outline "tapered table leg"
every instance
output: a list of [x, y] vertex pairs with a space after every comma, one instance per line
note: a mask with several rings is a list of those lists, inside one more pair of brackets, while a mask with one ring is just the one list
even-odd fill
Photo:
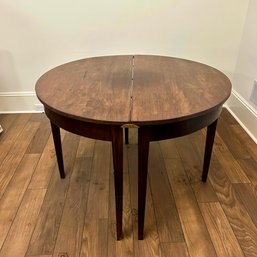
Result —
[[148, 165], [149, 145], [149, 135], [148, 131], [143, 129], [144, 128], [139, 128], [138, 133], [138, 239], [141, 240], [143, 239], [144, 229], [145, 207], [146, 198], [147, 180]]
[[61, 178], [65, 178], [65, 176], [63, 160], [62, 148], [61, 143], [60, 128], [52, 122], [50, 121], [51, 124], [52, 134], [54, 142], [55, 150], [58, 164], [60, 176]]
[[115, 197], [116, 215], [116, 217], [117, 240], [123, 239], [122, 238], [122, 219], [123, 197], [123, 129], [119, 127], [113, 129], [113, 134], [112, 132], [113, 137], [112, 144], [113, 155], [114, 173]]
[[218, 120], [215, 120], [214, 122], [207, 127], [207, 131], [205, 147], [204, 159], [202, 177], [202, 181], [205, 182], [207, 181], [208, 174], [210, 163], [212, 152], [215, 135], [216, 131], [217, 123]]

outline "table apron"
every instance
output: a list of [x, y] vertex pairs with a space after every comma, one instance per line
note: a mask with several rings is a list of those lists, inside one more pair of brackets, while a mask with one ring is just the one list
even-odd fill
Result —
[[[188, 118], [184, 120], [173, 122], [166, 124], [140, 125], [139, 129], [143, 132], [148, 133], [149, 137], [149, 141], [156, 141], [179, 137], [185, 135], [190, 134], [207, 126], [217, 120], [220, 115], [222, 109], [222, 105], [220, 107], [210, 110], [206, 113], [196, 117]], [[72, 118], [61, 115], [45, 107], [45, 112], [47, 116], [53, 123], [62, 128], [70, 132], [83, 136], [95, 139], [109, 141], [113, 141], [113, 130], [116, 130], [117, 128], [121, 128], [121, 125], [104, 124], [92, 123], [84, 121], [77, 120]]]
[[104, 124], [91, 123], [74, 119], [72, 118], [61, 115], [45, 107], [45, 112], [46, 116], [50, 119], [50, 121], [57, 125], [57, 126], [75, 134], [86, 137], [99, 140], [109, 141], [113, 141], [113, 132], [112, 134], [113, 129], [118, 129], [116, 128], [121, 126], [114, 125]]
[[142, 133], [144, 133], [148, 134], [149, 140], [150, 141], [156, 141], [174, 138], [184, 136], [192, 133], [206, 127], [211, 124], [218, 119], [222, 110], [222, 104], [221, 106], [210, 111], [210, 110], [206, 113], [196, 117], [190, 118], [185, 119], [187, 120], [178, 121], [171, 123], [165, 124], [153, 125], [141, 126], [140, 128]]

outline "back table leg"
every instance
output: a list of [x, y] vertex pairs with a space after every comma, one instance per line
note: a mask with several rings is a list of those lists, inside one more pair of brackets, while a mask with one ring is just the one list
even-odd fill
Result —
[[60, 176], [61, 178], [65, 178], [64, 166], [63, 162], [63, 158], [61, 142], [60, 129], [59, 127], [50, 121], [51, 125], [53, 139], [54, 141], [55, 150], [58, 164]]
[[216, 131], [217, 123], [218, 120], [215, 120], [214, 122], [207, 127], [207, 131], [205, 148], [204, 159], [202, 177], [202, 181], [205, 182], [206, 182], [208, 174], [208, 172], [210, 164], [211, 157], [213, 146], [215, 135]]
[[129, 144], [129, 129], [127, 128], [125, 128], [125, 144]]

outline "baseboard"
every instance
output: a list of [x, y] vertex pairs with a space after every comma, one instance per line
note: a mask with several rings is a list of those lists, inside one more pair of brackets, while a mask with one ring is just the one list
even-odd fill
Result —
[[240, 95], [234, 90], [232, 90], [232, 93], [230, 97], [227, 101], [224, 107], [228, 109], [228, 110], [234, 117], [254, 141], [257, 145], [257, 113]]
[[35, 92], [0, 92], [0, 113], [35, 113], [42, 112], [42, 106], [36, 96]]

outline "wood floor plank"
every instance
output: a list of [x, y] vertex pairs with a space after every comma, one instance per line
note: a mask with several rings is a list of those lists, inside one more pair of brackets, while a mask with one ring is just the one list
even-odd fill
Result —
[[31, 114], [23, 114], [15, 115], [17, 114], [12, 114], [10, 115], [6, 115], [4, 120], [3, 119], [3, 123], [6, 118], [8, 120], [11, 120], [6, 122], [7, 128], [9, 128], [8, 130], [6, 129], [5, 131], [5, 128], [2, 134], [1, 135], [1, 139], [0, 137], [1, 142], [7, 140], [5, 141], [9, 140], [12, 141], [17, 137], [24, 127], [29, 120], [31, 116]]
[[[154, 214], [154, 209], [153, 202], [150, 191], [149, 189], [146, 196], [147, 197], [146, 202], [146, 208], [147, 212], [145, 214], [144, 235], [144, 240], [139, 240], [137, 241], [138, 245], [138, 255], [134, 255], [137, 257], [154, 257], [161, 256], [160, 241], [160, 239], [157, 228], [155, 215]], [[134, 231], [137, 232], [137, 231], [134, 227]], [[148, 186], [149, 188], [149, 183]]]
[[160, 150], [159, 143], [154, 142], [150, 144], [149, 159], [148, 164], [149, 162], [148, 175], [149, 173], [150, 188], [152, 195], [156, 218], [159, 237], [161, 242], [182, 242], [184, 239], [176, 206], [173, 195], [171, 191], [163, 158]]
[[0, 141], [1, 142], [0, 147], [0, 162], [1, 164], [8, 153], [11, 148], [13, 148], [13, 144], [17, 141], [18, 136], [20, 135], [28, 121], [31, 116], [30, 114], [22, 114], [17, 117], [12, 124], [12, 125], [5, 134], [5, 131], [1, 134]]
[[217, 131], [221, 138], [228, 148], [231, 154], [237, 159], [246, 159], [250, 158], [249, 152], [248, 152], [246, 147], [242, 147], [241, 143], [237, 136], [234, 132], [235, 131], [231, 130], [229, 123], [222, 117], [221, 117], [218, 122]]
[[[211, 202], [215, 202], [219, 201], [212, 186], [210, 183], [204, 183], [200, 181], [194, 185], [193, 184], [193, 189], [198, 203]], [[203, 160], [205, 145], [205, 137], [203, 137], [203, 133], [200, 131], [196, 132], [198, 133], [194, 133], [188, 136], [188, 140], [190, 140], [193, 146], [192, 150], [198, 153], [195, 155], [198, 156], [201, 167], [203, 166]], [[210, 164], [211, 166], [212, 164], [212, 160]]]
[[[132, 217], [133, 233], [134, 249], [134, 253], [135, 257], [136, 257], [140, 256], [139, 252], [138, 235], [138, 189], [137, 185], [138, 179], [138, 172], [137, 174], [138, 166], [138, 150], [137, 146], [135, 142], [131, 143], [130, 141], [130, 144], [126, 146], [127, 150], [128, 168], [129, 179], [130, 193], [131, 207]], [[157, 233], [157, 231], [156, 225], [154, 222], [154, 226], [153, 226]]]
[[45, 113], [34, 113], [33, 116], [32, 114], [29, 120], [29, 121], [36, 122], [41, 122], [43, 118], [46, 118], [47, 120], [47, 115], [46, 117]]
[[32, 189], [37, 189], [44, 188], [46, 189], [48, 185], [52, 175], [55, 167], [57, 164], [53, 142], [52, 136], [50, 135], [48, 139], [47, 143], [42, 153], [39, 161], [37, 166], [30, 183], [29, 188]]
[[[21, 129], [20, 133], [18, 133], [18, 136], [12, 135], [10, 140], [14, 142], [13, 143], [12, 147], [8, 153], [9, 155], [10, 153], [15, 154], [23, 153], [25, 152], [35, 133], [39, 127], [40, 123], [38, 122], [26, 122], [28, 118], [26, 115], [23, 120], [21, 120], [19, 128]], [[16, 131], [15, 131], [16, 133], [18, 132]]]
[[257, 149], [256, 144], [246, 132], [239, 124], [235, 125], [231, 125], [230, 128], [235, 134], [238, 139], [239, 140], [240, 140], [241, 145], [243, 145], [247, 150], [251, 157], [252, 158], [257, 162]]
[[96, 141], [92, 167], [92, 175], [90, 183], [88, 199], [86, 216], [91, 217], [103, 219], [108, 219], [108, 209], [109, 187], [109, 172], [110, 164], [111, 144], [108, 142], [100, 141]]
[[200, 210], [184, 169], [180, 160], [174, 159], [167, 159], [165, 161], [169, 179], [171, 185], [180, 217], [181, 223], [189, 253], [191, 257], [198, 256], [196, 257], [204, 256], [202, 257], [209, 256], [217, 256], [212, 243], [208, 232], [201, 214]]
[[257, 161], [252, 158], [248, 159], [244, 159], [238, 160], [238, 162], [241, 167], [242, 168], [249, 179], [252, 185], [253, 184], [256, 188], [257, 184], [257, 171], [256, 173], [257, 167]]
[[1, 257], [20, 256], [25, 256], [30, 239], [37, 219], [46, 191], [44, 188], [39, 190], [28, 190], [24, 196], [23, 200], [13, 223], [6, 239], [1, 249], [0, 254]]
[[48, 190], [39, 215], [35, 229], [32, 236], [31, 241], [28, 248], [28, 255], [38, 255], [42, 254], [49, 255], [53, 254], [55, 243], [58, 233], [61, 219], [65, 200], [68, 187], [68, 179], [61, 180], [58, 173], [57, 167], [54, 171]]
[[[207, 183], [203, 183], [201, 179], [202, 174], [203, 158], [201, 157], [203, 154], [205, 144], [201, 145], [201, 151], [199, 148], [198, 142], [199, 134], [193, 134], [188, 136], [177, 138], [175, 142], [178, 152], [183, 164], [185, 170], [198, 202], [209, 202], [217, 200], [216, 195], [211, 185]], [[194, 141], [196, 145], [191, 142]], [[200, 155], [200, 151], [202, 152]]]
[[25, 155], [18, 167], [15, 174], [12, 179], [5, 192], [0, 202], [0, 248], [1, 248], [14, 219], [14, 218], [19, 207], [30, 180], [33, 173], [36, 165], [40, 156], [39, 154], [31, 154], [29, 155]]
[[[45, 148], [44, 148], [40, 159], [29, 186], [30, 189], [32, 189], [47, 188], [55, 167], [57, 163], [55, 152], [52, 135], [50, 135], [46, 144]], [[64, 130], [61, 130], [61, 138], [62, 142], [63, 142], [65, 135], [69, 132], [65, 132]], [[65, 144], [64, 147], [66, 147]], [[67, 148], [69, 147], [68, 145]], [[64, 163], [65, 165], [65, 160]]]
[[257, 229], [243, 204], [241, 202], [231, 182], [225, 173], [221, 163], [219, 161], [214, 154], [213, 159], [213, 164], [211, 167], [212, 171], [210, 174], [209, 179], [215, 190], [223, 210], [226, 215], [228, 220], [239, 243], [246, 257], [250, 257], [257, 256]]
[[134, 245], [134, 249], [135, 257], [160, 257], [161, 255], [160, 248], [160, 244], [154, 211], [151, 194], [149, 188], [149, 182], [147, 188], [148, 188], [146, 198], [145, 226], [144, 229], [144, 240], [139, 241], [137, 231], [138, 233], [138, 189], [137, 185], [138, 177], [137, 169], [138, 157], [138, 152], [137, 145], [133, 144], [127, 146], [128, 152], [129, 181], [130, 185], [130, 193], [132, 212], [133, 231]]
[[0, 202], [0, 246], [0, 250], [14, 219], [23, 197], [27, 188], [32, 175], [39, 159], [40, 155], [38, 154], [26, 154], [20, 163], [16, 171], [16, 172], [8, 186]]
[[[223, 110], [220, 125], [221, 134], [217, 133], [207, 183], [201, 183], [201, 172], [206, 130], [202, 130], [182, 138], [156, 142], [150, 154], [145, 219], [145, 240], [138, 240], [137, 235], [138, 224], [137, 215], [137, 157], [137, 129], [129, 129], [129, 144], [124, 146], [124, 190], [123, 223], [124, 238], [120, 241], [116, 241], [116, 229], [113, 169], [110, 143], [79, 137], [61, 129], [61, 135], [63, 142], [64, 164], [67, 176], [65, 180], [60, 179], [51, 135], [44, 135], [48, 121], [43, 114], [30, 114], [0, 115], [0, 119], [7, 128], [0, 137], [0, 189], [0, 231], [0, 256], [29, 257], [89, 257], [93, 256], [114, 257], [190, 257], [223, 257], [238, 256], [253, 257], [257, 256], [257, 192], [257, 146], [228, 112]], [[166, 228], [174, 217], [171, 213], [176, 208], [179, 216], [176, 220], [182, 228], [182, 242], [162, 242], [170, 239], [173, 229]], [[92, 162], [90, 179], [88, 172], [89, 162]], [[41, 196], [31, 192], [44, 192]], [[171, 200], [173, 194], [175, 203]], [[231, 150], [233, 146], [239, 148]]]
[[0, 174], [0, 200], [2, 196], [11, 179], [14, 174], [16, 169], [24, 155], [27, 148], [33, 136], [38, 128], [39, 124], [40, 123], [32, 122], [28, 122], [17, 139], [8, 153], [8, 154], [0, 166], [1, 173]]
[[80, 137], [80, 140], [78, 148], [77, 155], [78, 158], [83, 157], [93, 157], [94, 152], [95, 140], [88, 138], [84, 137]]
[[70, 181], [70, 185], [65, 204], [61, 222], [56, 242], [53, 257], [59, 257], [62, 252], [66, 252], [68, 256], [79, 257], [81, 246], [82, 236], [85, 216], [89, 184], [90, 181], [91, 171], [92, 158], [88, 157], [84, 158], [77, 158], [74, 166], [74, 170], [71, 177]]
[[138, 129], [136, 128], [132, 128], [128, 129], [129, 131], [129, 145], [134, 144], [132, 145], [137, 144], [138, 140]]
[[[26, 255], [26, 257], [52, 257], [52, 255], [35, 255], [31, 256], [30, 254], [30, 256]], [[65, 255], [63, 256], [58, 256], [61, 257], [67, 257]]]
[[69, 186], [70, 178], [72, 172], [78, 146], [79, 142], [79, 137], [75, 135], [70, 133], [66, 133], [63, 142], [63, 153], [65, 165], [66, 179], [60, 179], [59, 172], [56, 165], [48, 187], [46, 196], [41, 209], [34, 232], [33, 233], [27, 254], [30, 255], [38, 255], [42, 254], [49, 255], [53, 254], [55, 243], [59, 229], [65, 201], [66, 200], [67, 192]]
[[[30, 254], [30, 256], [26, 255], [26, 257], [52, 257], [52, 255], [35, 255], [31, 256]], [[61, 257], [67, 257], [65, 255], [63, 256], [58, 256]]]
[[108, 223], [108, 219], [102, 219], [91, 217], [86, 217], [84, 226], [82, 242], [80, 257], [92, 257], [107, 256], [108, 249], [107, 248]]
[[162, 256], [167, 257], [190, 257], [188, 252], [186, 244], [184, 242], [182, 243], [162, 243], [161, 246]]
[[188, 176], [188, 178], [192, 186], [195, 184], [198, 184], [201, 179], [201, 174], [202, 166], [200, 162], [200, 158], [198, 155], [197, 151], [194, 149], [189, 137], [188, 136], [184, 136], [176, 139], [175, 144], [180, 157], [184, 165], [184, 168]]
[[226, 173], [230, 179], [232, 183], [248, 183], [250, 182], [244, 171], [243, 171], [241, 167], [238, 163], [234, 158], [230, 152], [228, 151], [224, 153], [220, 152], [217, 148], [214, 147], [214, 152], [218, 159], [219, 159], [223, 166], [226, 171]]
[[219, 159], [223, 166], [226, 171], [227, 176], [229, 177], [232, 183], [250, 183], [249, 179], [245, 173], [245, 172], [241, 167], [238, 162], [234, 157], [225, 143], [219, 133], [216, 133], [214, 146], [213, 151], [213, 155], [216, 155], [218, 159]]
[[122, 240], [116, 241], [116, 225], [115, 198], [114, 179], [113, 164], [112, 160], [110, 164], [111, 166], [110, 171], [110, 179], [109, 186], [110, 184], [109, 195], [109, 210], [108, 221], [109, 219], [108, 226], [108, 257], [134, 257], [133, 227], [132, 222], [132, 213], [130, 196], [129, 179], [128, 168], [127, 151], [127, 147], [124, 147], [123, 156], [123, 205], [123, 236]]
[[237, 184], [233, 185], [233, 189], [234, 188], [237, 195], [241, 202], [244, 206], [252, 220], [255, 226], [256, 228], [257, 226], [257, 221], [256, 217], [257, 209], [257, 194], [256, 190], [254, 186], [250, 184]]
[[[138, 257], [149, 257], [147, 256], [154, 257], [161, 256], [160, 241], [156, 223], [156, 220], [154, 210], [153, 203], [151, 195], [150, 190], [148, 190], [146, 196], [146, 208], [147, 212], [145, 214], [144, 235], [144, 239], [142, 240], [138, 240], [137, 237], [137, 228], [138, 224], [137, 219], [137, 213], [134, 213], [135, 220], [133, 221], [134, 223], [134, 238], [135, 256]], [[150, 187], [148, 182], [148, 188]]]
[[40, 123], [39, 127], [32, 140], [26, 151], [26, 153], [42, 153], [43, 150], [46, 144], [51, 132], [50, 124], [49, 119], [44, 115], [46, 114], [36, 114], [40, 119]]
[[2, 139], [4, 134], [7, 134], [9, 128], [12, 127], [13, 124], [15, 120], [18, 116], [17, 114], [0, 114], [0, 125], [2, 126], [3, 130], [2, 134], [1, 132], [0, 143]]
[[200, 204], [200, 208], [202, 213], [212, 240], [215, 249], [218, 256], [222, 256], [233, 257], [235, 256], [240, 257], [244, 257], [244, 255], [237, 240], [227, 219], [219, 203], [212, 202], [214, 203], [204, 203]]
[[159, 143], [162, 153], [164, 159], [179, 158], [179, 154], [176, 147], [175, 140], [176, 139], [170, 139], [168, 140], [163, 140], [159, 142]]
[[221, 113], [221, 117], [230, 125], [239, 124], [231, 114], [228, 110], [227, 108], [223, 108]]

